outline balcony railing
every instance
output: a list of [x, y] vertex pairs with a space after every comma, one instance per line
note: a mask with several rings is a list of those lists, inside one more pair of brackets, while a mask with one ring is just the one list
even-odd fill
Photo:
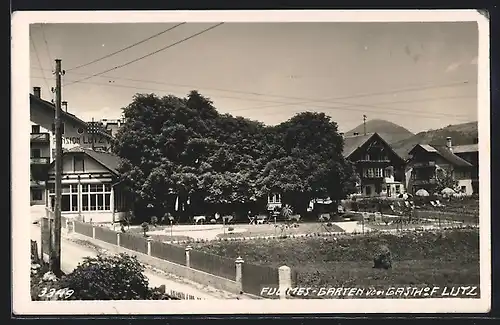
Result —
[[362, 163], [389, 163], [392, 162], [388, 159], [360, 159], [355, 162]]
[[435, 161], [429, 161], [425, 162], [417, 162], [412, 164], [413, 168], [422, 168], [435, 167], [436, 165]]
[[43, 143], [50, 142], [50, 140], [49, 133], [32, 133], [30, 134], [31, 142]]
[[436, 184], [437, 180], [435, 178], [431, 178], [429, 179], [416, 179], [412, 180], [414, 186], [415, 185], [431, 185]]
[[48, 157], [41, 157], [33, 158], [34, 157], [30, 158], [30, 163], [33, 164], [39, 165], [48, 164], [50, 163], [50, 158]]

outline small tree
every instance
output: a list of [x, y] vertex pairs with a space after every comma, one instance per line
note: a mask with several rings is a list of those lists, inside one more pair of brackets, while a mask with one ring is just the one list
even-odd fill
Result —
[[149, 230], [149, 224], [147, 222], [143, 222], [141, 225], [142, 229], [143, 229], [143, 233], [144, 237], [147, 237], [147, 233]]
[[437, 184], [436, 186], [436, 190], [439, 194], [443, 189], [447, 188], [456, 189], [458, 185], [458, 181], [455, 180], [453, 175], [453, 171], [449, 168], [445, 169], [441, 168], [436, 170], [436, 180]]

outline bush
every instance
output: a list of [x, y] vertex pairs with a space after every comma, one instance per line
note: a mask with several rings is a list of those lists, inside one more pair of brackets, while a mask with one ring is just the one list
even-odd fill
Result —
[[388, 245], [381, 245], [375, 255], [373, 260], [374, 264], [373, 268], [382, 269], [388, 269], [392, 268], [392, 263], [391, 252], [387, 246]]
[[99, 255], [96, 257], [86, 257], [82, 263], [70, 274], [64, 277], [61, 281], [61, 287], [68, 287], [75, 291], [71, 299], [76, 300], [140, 300], [149, 299], [151, 295], [151, 291], [148, 287], [148, 279], [143, 275], [144, 266], [139, 263], [136, 257], [125, 254], [118, 254], [120, 255], [110, 256]]

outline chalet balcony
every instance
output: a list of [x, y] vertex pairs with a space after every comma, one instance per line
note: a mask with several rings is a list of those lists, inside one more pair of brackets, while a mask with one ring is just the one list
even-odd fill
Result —
[[412, 180], [413, 185], [434, 185], [438, 182], [437, 181], [435, 178], [432, 178], [428, 179], [416, 179]]
[[30, 136], [30, 141], [33, 143], [49, 143], [50, 141], [49, 133], [31, 133]]
[[50, 164], [50, 158], [48, 157], [39, 157], [35, 158], [34, 157], [30, 158], [30, 163], [33, 165], [46, 165]]
[[428, 161], [426, 162], [417, 162], [412, 164], [412, 167], [415, 168], [428, 168], [435, 167], [436, 165], [435, 161]]

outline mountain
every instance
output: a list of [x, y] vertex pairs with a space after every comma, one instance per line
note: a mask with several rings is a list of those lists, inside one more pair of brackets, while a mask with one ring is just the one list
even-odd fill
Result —
[[478, 129], [477, 122], [470, 122], [466, 123], [452, 125], [439, 129], [421, 132], [411, 137], [391, 144], [394, 150], [404, 158], [408, 158], [408, 152], [417, 144], [445, 145], [447, 136], [452, 138], [452, 145], [457, 145], [472, 144], [477, 137], [478, 139]]
[[[366, 122], [366, 133], [377, 133], [380, 135], [390, 144], [404, 140], [416, 135], [405, 128], [400, 126], [396, 124], [385, 120], [378, 119], [374, 119]], [[350, 136], [354, 133], [364, 134], [364, 126], [365, 125], [361, 124], [346, 133], [347, 136]]]

